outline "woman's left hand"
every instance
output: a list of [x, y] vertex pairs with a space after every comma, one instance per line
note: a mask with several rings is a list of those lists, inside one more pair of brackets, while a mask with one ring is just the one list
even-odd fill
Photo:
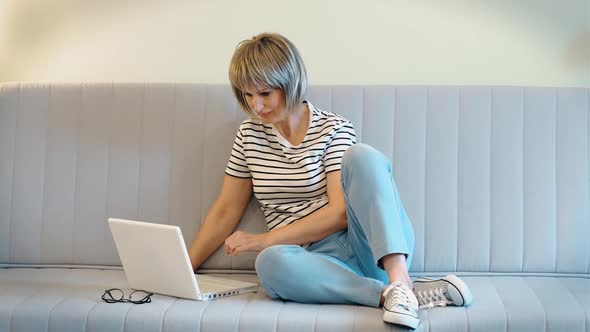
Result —
[[225, 253], [229, 255], [237, 256], [243, 252], [248, 252], [252, 251], [256, 252], [262, 250], [268, 246], [268, 237], [269, 233], [256, 234], [239, 231], [237, 231], [234, 233], [225, 240]]

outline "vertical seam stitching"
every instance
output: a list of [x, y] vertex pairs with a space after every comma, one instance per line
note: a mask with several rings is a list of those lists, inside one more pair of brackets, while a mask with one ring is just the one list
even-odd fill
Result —
[[526, 161], [525, 154], [525, 143], [526, 135], [525, 131], [526, 127], [526, 88], [521, 88], [522, 123], [522, 135], [521, 158], [522, 162], [521, 177], [522, 175], [521, 184], [522, 185], [521, 192], [521, 201], [522, 207], [521, 212], [521, 216], [522, 224], [521, 222], [522, 240], [522, 248], [521, 265], [520, 272], [524, 272], [525, 261], [526, 257], [526, 226], [526, 210], [525, 187], [525, 165]]
[[584, 315], [584, 324], [586, 324], [586, 312], [577, 297], [576, 297], [574, 292], [572, 292], [570, 288], [563, 283], [563, 279], [559, 278], [552, 278], [552, 279], [557, 281], [567, 292], [578, 306], [580, 308], [582, 308], [582, 311]]
[[[365, 111], [366, 113], [365, 106], [365, 101], [366, 97], [365, 95], [366, 91], [365, 87], [362, 87], [361, 102], [361, 111], [362, 115], [360, 119], [361, 124], [360, 122], [361, 135], [364, 135], [365, 129], [364, 131], [365, 117]], [[364, 143], [364, 138], [363, 141]]]
[[89, 319], [88, 319], [90, 314], [96, 307], [100, 302], [97, 301], [89, 308], [86, 314], [85, 320], [84, 323], [85, 328], [83, 329], [86, 331], [88, 331], [88, 323]]
[[427, 270], [427, 243], [426, 239], [427, 233], [427, 222], [428, 218], [427, 201], [427, 187], [428, 157], [428, 122], [430, 102], [429, 97], [429, 88], [425, 86], [425, 94], [426, 106], [425, 110], [424, 143], [424, 203], [423, 212], [424, 210], [423, 239], [424, 250], [423, 255], [424, 255], [423, 264], [423, 271]]
[[528, 279], [529, 278], [525, 278], [521, 276], [522, 277], [517, 277], [522, 280], [524, 285], [528, 286], [527, 287], [531, 292], [531, 293], [537, 301], [539, 303], [544, 315], [545, 319], [545, 332], [547, 332], [549, 320], [547, 316], [547, 312], [541, 300], [538, 296], [534, 289], [531, 287], [529, 283], [524, 280]]
[[45, 218], [47, 199], [47, 183], [48, 169], [47, 165], [48, 157], [50, 123], [50, 119], [52, 112], [53, 83], [49, 83], [49, 91], [47, 99], [47, 107], [45, 127], [44, 152], [43, 174], [42, 185], [42, 197], [40, 222], [41, 222], [40, 228], [39, 241], [40, 249], [38, 262], [43, 264], [44, 260], [42, 256], [46, 252], [43, 249], [43, 236], [45, 229]]
[[285, 306], [285, 302], [283, 300], [278, 312], [276, 314], [275, 324], [275, 328], [274, 331], [277, 332], [278, 330], [278, 325], [280, 320], [279, 318], [282, 311]]
[[43, 290], [39, 289], [35, 289], [32, 293], [25, 297], [19, 302], [15, 304], [11, 311], [9, 321], [10, 331], [14, 331], [14, 324], [15, 324], [14, 320], [14, 316], [16, 312], [16, 308], [26, 302], [33, 297], [38, 294]]
[[457, 118], [456, 145], [456, 166], [455, 170], [456, 182], [456, 200], [455, 204], [456, 212], [456, 217], [455, 232], [456, 238], [455, 245], [456, 243], [455, 254], [455, 271], [457, 271], [459, 266], [459, 248], [460, 244], [459, 231], [460, 218], [459, 207], [460, 200], [459, 196], [460, 186], [459, 184], [460, 180], [460, 174], [459, 170], [460, 164], [460, 129], [461, 121], [460, 117], [461, 111], [460, 112], [462, 95], [461, 92], [461, 88], [457, 88], [456, 104]]
[[504, 317], [505, 319], [505, 331], [508, 332], [509, 330], [509, 318], [507, 310], [506, 305], [502, 299], [502, 298], [499, 291], [498, 292], [498, 288], [494, 282], [496, 278], [492, 277], [488, 279], [494, 290], [494, 291], [502, 305]]
[[313, 329], [314, 332], [318, 331], [317, 330], [317, 326], [318, 314], [322, 307], [324, 306], [321, 304], [319, 304], [319, 306], [318, 310], [315, 311], [315, 314], [313, 322], [314, 322]]
[[465, 318], [467, 323], [466, 326], [467, 324], [467, 332], [469, 332], [471, 331], [470, 324], [469, 314], [469, 310], [465, 308], [462, 308], [462, 310], [465, 314]]
[[129, 307], [125, 313], [125, 315], [123, 321], [123, 332], [127, 331], [127, 322], [129, 314], [130, 311], [134, 308], [133, 306], [129, 306]]
[[[110, 169], [112, 165], [111, 161], [112, 155], [112, 125], [111, 123], [114, 111], [115, 101], [115, 90], [114, 81], [111, 84], [111, 93], [109, 113], [107, 117], [107, 130], [106, 128], [107, 138], [106, 142], [107, 148], [107, 159], [106, 172], [105, 205], [105, 216], [109, 216], [109, 194], [111, 183], [111, 174]], [[107, 236], [106, 232], [103, 232], [103, 238]], [[104, 231], [104, 227], [102, 230]]]
[[[202, 208], [204, 204], [205, 194], [204, 196], [205, 191], [203, 183], [206, 178], [205, 173], [205, 158], [200, 158], [200, 175], [199, 182], [200, 184], [199, 189], [200, 189], [199, 193], [200, 199], [199, 208], [201, 216], [200, 217], [200, 223], [199, 228], [203, 226], [205, 216], [207, 212]], [[201, 105], [203, 106], [203, 121], [198, 125], [205, 127], [209, 113], [209, 96], [211, 88], [211, 85], [207, 84], [202, 87], [203, 88], [199, 87], [199, 90], [203, 91], [204, 100]], [[207, 141], [207, 137], [208, 139], [206, 128], [202, 128], [199, 132], [201, 133], [203, 139], [198, 141], [201, 141], [201, 152], [204, 156], [206, 153], [205, 148], [208, 146]], [[230, 267], [232, 266], [231, 255], [230, 257]]]
[[77, 141], [75, 155], [75, 165], [73, 201], [73, 212], [72, 214], [73, 218], [72, 223], [71, 244], [70, 248], [71, 250], [70, 263], [74, 263], [75, 242], [76, 225], [78, 216], [77, 212], [78, 210], [77, 208], [79, 200], [78, 195], [78, 184], [80, 152], [81, 140], [80, 136], [83, 116], [82, 115], [84, 112], [84, 90], [85, 84], [81, 82], [80, 87], [80, 109], [76, 113], [77, 117], [76, 122], [76, 133]]
[[489, 105], [489, 146], [489, 174], [488, 178], [489, 182], [489, 207], [490, 211], [489, 218], [488, 241], [489, 239], [488, 256], [488, 265], [487, 269], [490, 273], [492, 269], [492, 253], [493, 239], [492, 235], [493, 215], [493, 192], [492, 187], [493, 183], [492, 179], [493, 179], [492, 155], [493, 147], [493, 120], [494, 98], [494, 89], [490, 87], [489, 94], [490, 98]]
[[558, 147], [558, 143], [559, 139], [558, 132], [558, 122], [559, 118], [558, 116], [559, 112], [558, 95], [558, 90], [556, 87], [554, 90], [554, 109], [555, 115], [554, 119], [555, 121], [554, 132], [555, 138], [554, 145], [554, 149], [555, 175], [555, 197], [554, 202], [555, 206], [554, 215], [554, 233], [553, 231], [555, 243], [554, 250], [553, 272], [557, 272], [558, 250], [558, 234], [559, 230], [558, 225], [558, 212], [559, 206], [558, 202], [559, 192], [559, 185], [558, 181], [559, 175], [558, 168], [559, 170]]
[[202, 331], [203, 329], [203, 319], [206, 311], [209, 309], [210, 303], [212, 303], [212, 301], [206, 301], [205, 303], [205, 307], [200, 311], [199, 320], [199, 331]]
[[171, 202], [173, 201], [172, 197], [173, 193], [173, 186], [174, 172], [173, 172], [175, 164], [174, 162], [175, 150], [176, 146], [175, 143], [175, 134], [177, 118], [177, 92], [178, 84], [174, 82], [173, 87], [173, 97], [172, 118], [172, 122], [170, 130], [170, 148], [168, 180], [169, 185], [167, 199], [168, 199], [167, 206], [167, 224], [172, 224], [172, 206]]
[[246, 307], [251, 302], [253, 295], [254, 294], [249, 294], [249, 295], [247, 298], [246, 302], [240, 310], [240, 311], [237, 318], [237, 331], [239, 332], [240, 330], [241, 321], [242, 315]]
[[166, 317], [169, 311], [172, 307], [179, 299], [180, 298], [173, 298], [173, 300], [164, 311], [162, 314], [161, 319], [162, 320], [161, 322], [160, 331], [163, 332], [165, 331], [165, 325]]
[[489, 228], [488, 237], [489, 241], [488, 260], [488, 272], [492, 272], [493, 260], [494, 244], [493, 237], [494, 229], [493, 225], [494, 217], [494, 187], [493, 183], [494, 167], [493, 159], [494, 155], [493, 151], [494, 149], [494, 115], [494, 100], [495, 96], [494, 91], [494, 87], [490, 87], [489, 122], [489, 164], [489, 185], [490, 183], [489, 191], [490, 189], [489, 198]]
[[[396, 115], [397, 109], [396, 105], [397, 99], [397, 91], [395, 87], [392, 87], [392, 99], [393, 97], [392, 104], [392, 128], [393, 132], [392, 139], [392, 151], [391, 149], [392, 157], [392, 164], [395, 160], [395, 152], [396, 154], [395, 144], [396, 140], [395, 139], [396, 132], [395, 128], [396, 124]], [[392, 168], [394, 174], [397, 165]]]
[[137, 192], [136, 213], [139, 220], [143, 220], [146, 216], [141, 213], [141, 209], [142, 207], [141, 202], [142, 194], [141, 196], [143, 165], [143, 159], [144, 151], [143, 147], [144, 141], [145, 118], [146, 114], [145, 109], [146, 87], [147, 83], [144, 81], [142, 89], [142, 97], [139, 117], [138, 144], [138, 161]]
[[16, 153], [18, 135], [19, 121], [19, 116], [21, 112], [22, 106], [22, 83], [18, 83], [18, 98], [17, 107], [15, 111], [15, 124], [13, 148], [12, 150], [13, 154], [12, 168], [11, 187], [11, 204], [9, 216], [9, 231], [8, 229], [9, 236], [8, 261], [13, 264], [14, 256], [14, 245], [12, 233], [15, 229], [12, 226], [14, 214], [14, 208], [15, 200], [14, 195], [15, 185], [16, 165], [16, 161], [17, 151]]
[[[361, 100], [361, 111], [360, 124], [361, 134], [365, 133], [364, 132], [363, 128], [365, 121], [365, 119], [364, 119], [366, 115], [365, 108], [365, 94], [366, 92], [364, 87], [362, 87]], [[364, 142], [364, 139], [361, 140]], [[311, 118], [310, 121], [308, 122], [311, 122]]]
[[328, 108], [329, 108], [328, 111], [334, 113], [335, 113], [332, 106], [333, 100], [333, 89], [332, 87], [328, 87], [328, 97], [329, 95]]
[[57, 302], [52, 306], [48, 313], [47, 318], [46, 331], [50, 332], [51, 330], [51, 325], [50, 325], [52, 314], [56, 307], [61, 304], [68, 300], [68, 296], [64, 296]]

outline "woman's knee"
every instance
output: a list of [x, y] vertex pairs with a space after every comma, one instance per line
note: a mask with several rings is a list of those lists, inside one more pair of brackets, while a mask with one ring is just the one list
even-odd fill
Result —
[[280, 298], [284, 287], [290, 287], [287, 284], [287, 278], [292, 272], [288, 270], [296, 264], [291, 256], [305, 250], [299, 246], [289, 245], [277, 245], [275, 246], [267, 247], [259, 253], [255, 261], [255, 268], [260, 281], [266, 292], [271, 298]]
[[382, 165], [390, 169], [390, 164], [388, 159], [379, 151], [369, 145], [360, 143], [348, 148], [344, 153], [342, 160], [342, 166], [343, 172], [351, 170], [355, 170], [355, 173], [360, 171], [361, 172], [365, 171], [371, 174], [374, 172], [376, 166]]
[[279, 273], [284, 273], [288, 266], [293, 263], [289, 256], [296, 254], [300, 251], [305, 250], [300, 247], [293, 245], [274, 245], [276, 246], [271, 246], [264, 249], [257, 255], [255, 262], [255, 268], [257, 273], [261, 279], [267, 279]]

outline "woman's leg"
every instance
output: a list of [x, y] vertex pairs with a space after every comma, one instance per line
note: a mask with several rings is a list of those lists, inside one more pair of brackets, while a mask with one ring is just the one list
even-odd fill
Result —
[[344, 153], [342, 164], [342, 184], [347, 208], [348, 230], [348, 236], [349, 244], [353, 252], [357, 253], [360, 265], [365, 275], [381, 280], [385, 283], [400, 281], [410, 286], [410, 281], [408, 271], [411, 261], [414, 247], [414, 234], [412, 226], [403, 206], [391, 172], [391, 164], [383, 154], [366, 144], [355, 144]]
[[[279, 245], [269, 247], [260, 252], [255, 263], [259, 278], [268, 295], [273, 298], [279, 298], [304, 303], [332, 303], [349, 304], [354, 303], [369, 306], [378, 307], [381, 293], [384, 286], [381, 281], [359, 275], [353, 268], [333, 256], [309, 251], [299, 246], [291, 245]], [[337, 246], [332, 236], [321, 241], [321, 245], [325, 244], [329, 247]]]
[[383, 312], [384, 321], [415, 328], [419, 325], [418, 302], [411, 289], [411, 282], [408, 271], [414, 247], [414, 232], [401, 200], [392, 176], [391, 163], [379, 152], [366, 144], [358, 144], [349, 148], [344, 154], [342, 164], [342, 185], [346, 202], [348, 226], [348, 244], [355, 253], [361, 268], [365, 275], [381, 280], [390, 285], [382, 292]]

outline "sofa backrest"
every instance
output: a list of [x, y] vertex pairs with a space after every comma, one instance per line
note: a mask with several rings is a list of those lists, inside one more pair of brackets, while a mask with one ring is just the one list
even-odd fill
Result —
[[[590, 273], [589, 88], [365, 86], [313, 86], [308, 99], [320, 108], [342, 114], [354, 123], [359, 141], [373, 145], [393, 161], [395, 179], [416, 233], [416, 249], [411, 271], [529, 272]], [[0, 264], [121, 265], [105, 219], [116, 217], [180, 225], [188, 246], [206, 212], [217, 195], [236, 130], [245, 115], [239, 110], [228, 86], [189, 84], [71, 84], [1, 83], [0, 88]], [[255, 253], [232, 258], [219, 251], [203, 266], [212, 269], [252, 269]], [[239, 228], [257, 232], [265, 231], [262, 215], [253, 200]]]

